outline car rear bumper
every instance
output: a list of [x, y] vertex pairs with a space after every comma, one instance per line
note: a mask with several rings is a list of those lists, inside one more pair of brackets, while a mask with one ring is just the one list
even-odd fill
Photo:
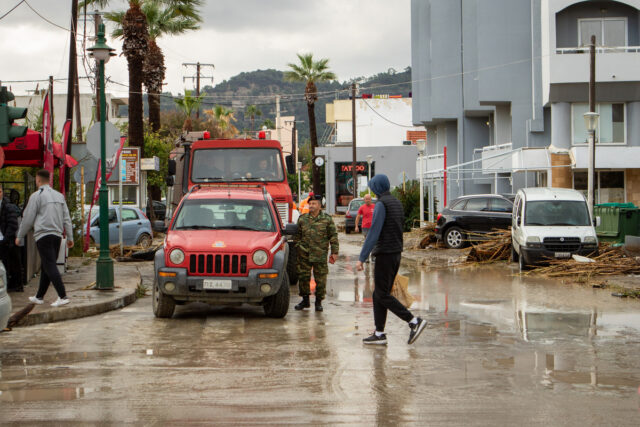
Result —
[[12, 305], [11, 300], [8, 294], [0, 297], [0, 330], [4, 329], [7, 325], [8, 320], [11, 315]]
[[[185, 302], [196, 301], [214, 303], [259, 303], [266, 297], [276, 294], [283, 284], [283, 274], [275, 269], [260, 269], [250, 270], [249, 275], [244, 277], [230, 276], [189, 276], [185, 268], [178, 268], [160, 267], [158, 272], [175, 273], [175, 277], [157, 276], [158, 283], [163, 293], [172, 297], [176, 300]], [[231, 280], [231, 290], [211, 290], [202, 288], [204, 279], [219, 280]], [[259, 274], [277, 274], [277, 278], [260, 278]], [[167, 282], [172, 282], [176, 288], [170, 291], [166, 288]], [[269, 292], [263, 292], [261, 285], [269, 285]]]
[[[539, 264], [554, 259], [563, 259], [570, 258], [571, 255], [575, 254], [585, 256], [593, 255], [598, 253], [597, 247], [590, 246], [592, 247], [582, 247], [576, 251], [563, 253], [564, 252], [556, 252], [550, 251], [544, 248], [520, 247], [520, 256], [524, 257], [524, 261], [528, 264]], [[565, 255], [569, 254], [569, 256]]]

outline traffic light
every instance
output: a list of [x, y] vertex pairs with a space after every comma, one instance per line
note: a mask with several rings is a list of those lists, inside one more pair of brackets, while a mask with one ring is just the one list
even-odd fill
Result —
[[27, 126], [13, 126], [13, 120], [25, 118], [27, 113], [27, 108], [15, 107], [10, 107], [6, 103], [15, 99], [14, 94], [8, 91], [6, 87], [2, 86], [0, 89], [0, 145], [6, 145], [12, 142], [16, 138], [25, 136], [27, 132]]

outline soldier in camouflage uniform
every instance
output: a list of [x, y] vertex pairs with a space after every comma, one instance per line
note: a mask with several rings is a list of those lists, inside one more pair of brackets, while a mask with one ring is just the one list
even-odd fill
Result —
[[339, 249], [337, 230], [331, 217], [322, 211], [322, 195], [314, 195], [309, 201], [309, 213], [301, 216], [298, 221], [298, 231], [296, 236], [299, 283], [299, 294], [302, 298], [301, 302], [295, 306], [296, 311], [310, 307], [309, 297], [310, 293], [310, 280], [312, 268], [316, 284], [315, 311], [324, 311], [321, 303], [325, 296], [326, 288], [326, 280], [328, 272], [327, 258], [329, 245], [332, 251], [328, 261], [333, 264], [337, 257]]

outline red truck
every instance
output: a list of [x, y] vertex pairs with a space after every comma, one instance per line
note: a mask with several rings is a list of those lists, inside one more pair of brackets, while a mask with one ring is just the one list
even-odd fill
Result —
[[[169, 162], [169, 176], [167, 180], [169, 189], [166, 219], [170, 220], [183, 195], [196, 185], [205, 184], [257, 185], [263, 187], [274, 201], [283, 224], [293, 223], [298, 219], [293, 215], [297, 213], [287, 178], [287, 172], [296, 173], [292, 155], [284, 156], [281, 145], [277, 140], [227, 139], [208, 139], [208, 132], [193, 132], [181, 140], [177, 149], [172, 152], [172, 158]], [[288, 268], [289, 279], [292, 285], [297, 284], [296, 257], [295, 245], [290, 245]]]

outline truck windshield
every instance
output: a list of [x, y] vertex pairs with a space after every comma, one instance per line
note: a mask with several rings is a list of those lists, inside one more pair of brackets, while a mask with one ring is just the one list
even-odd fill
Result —
[[279, 149], [273, 148], [217, 148], [213, 149], [199, 149], [193, 151], [191, 178], [193, 183], [225, 181], [256, 181], [279, 182], [284, 180], [283, 168]]
[[589, 215], [585, 201], [572, 201], [550, 200], [548, 201], [533, 201], [527, 202], [525, 210], [525, 225], [538, 226], [590, 226]]
[[177, 230], [224, 229], [229, 229], [274, 232], [275, 222], [266, 201], [223, 199], [193, 199], [184, 201], [174, 223], [173, 229]]

